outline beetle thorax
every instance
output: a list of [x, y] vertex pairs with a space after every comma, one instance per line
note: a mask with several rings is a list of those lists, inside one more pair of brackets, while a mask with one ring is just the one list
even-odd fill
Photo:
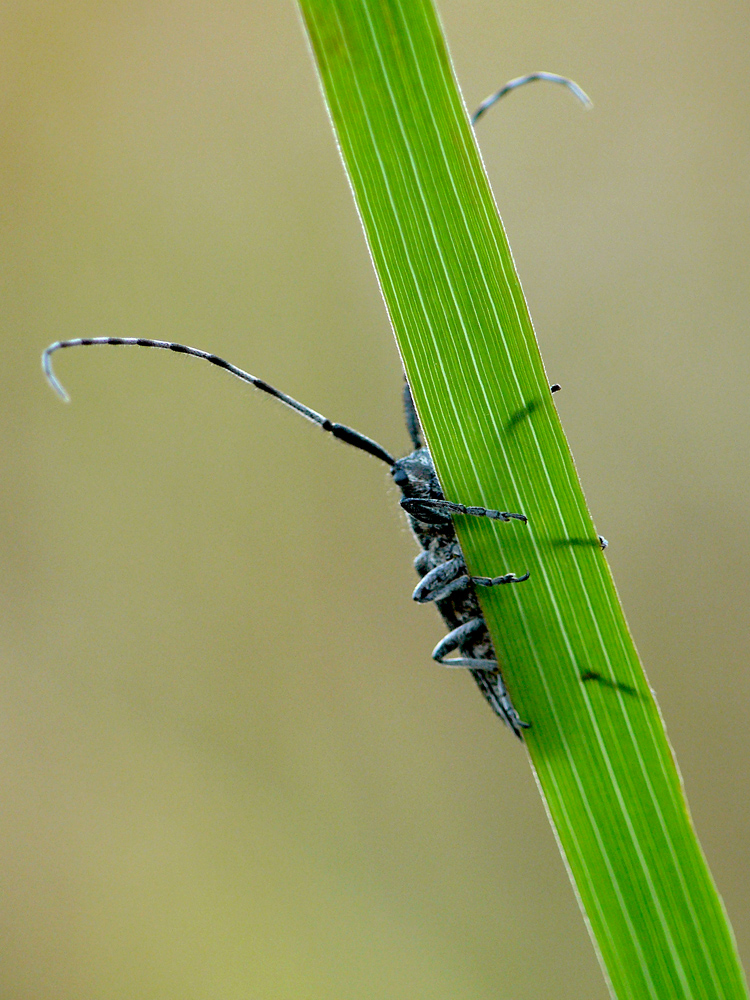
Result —
[[430, 454], [427, 448], [423, 447], [396, 461], [392, 468], [392, 477], [401, 490], [405, 498], [420, 498], [443, 499], [443, 494], [440, 488]]
[[[422, 447], [395, 462], [392, 471], [393, 479], [401, 490], [405, 498], [444, 499], [428, 448]], [[409, 514], [409, 522], [415, 536], [421, 547], [432, 555], [435, 566], [460, 552], [453, 525], [449, 520], [442, 524], [426, 523]]]

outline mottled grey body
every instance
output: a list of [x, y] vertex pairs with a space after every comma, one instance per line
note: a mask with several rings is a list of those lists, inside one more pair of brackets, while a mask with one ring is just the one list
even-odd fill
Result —
[[[521, 721], [511, 702], [501, 674], [492, 642], [481, 610], [474, 583], [470, 577], [450, 514], [423, 504], [409, 504], [411, 500], [445, 500], [427, 447], [418, 447], [414, 452], [396, 461], [392, 469], [393, 478], [402, 491], [412, 531], [422, 550], [413, 562], [420, 579], [412, 597], [420, 603], [430, 601], [434, 603], [450, 631], [433, 652], [433, 658], [447, 666], [467, 667], [484, 696], [497, 715], [519, 736], [526, 724]], [[455, 649], [461, 655], [455, 660], [446, 660], [445, 655]], [[511, 574], [497, 582], [519, 582]], [[410, 400], [406, 396], [407, 422], [410, 422]], [[418, 516], [410, 512], [409, 507], [421, 512]]]

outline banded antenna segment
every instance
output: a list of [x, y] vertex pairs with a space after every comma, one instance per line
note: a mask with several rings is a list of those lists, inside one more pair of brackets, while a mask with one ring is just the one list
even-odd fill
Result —
[[163, 349], [201, 359], [227, 371], [236, 377], [271, 396], [342, 441], [370, 454], [392, 467], [395, 460], [384, 448], [369, 438], [346, 426], [332, 422], [327, 418], [260, 379], [219, 357], [211, 353], [173, 342], [138, 338], [97, 337], [93, 338], [79, 338], [55, 342], [44, 351], [42, 357], [42, 367], [49, 384], [66, 403], [70, 398], [52, 368], [51, 355], [60, 349], [83, 346], [131, 346]]
[[541, 81], [559, 84], [567, 88], [583, 105], [586, 111], [593, 107], [593, 103], [580, 86], [570, 79], [557, 74], [539, 71], [512, 79], [482, 102], [471, 117], [471, 122], [473, 126], [484, 113], [508, 93], [531, 82]]

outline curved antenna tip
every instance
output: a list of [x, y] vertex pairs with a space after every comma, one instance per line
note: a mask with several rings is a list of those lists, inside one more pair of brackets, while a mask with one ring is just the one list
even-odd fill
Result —
[[593, 102], [583, 89], [571, 79], [557, 74], [539, 71], [512, 79], [497, 91], [485, 99], [479, 106], [470, 121], [473, 126], [481, 116], [498, 101], [508, 93], [528, 83], [540, 80], [547, 82], [556, 83], [566, 87], [580, 102], [586, 111], [593, 108]]
[[61, 342], [56, 342], [47, 348], [43, 352], [41, 361], [44, 374], [49, 384], [57, 394], [64, 402], [69, 403], [70, 398], [65, 389], [55, 375], [52, 369], [51, 358], [52, 353], [61, 346]]

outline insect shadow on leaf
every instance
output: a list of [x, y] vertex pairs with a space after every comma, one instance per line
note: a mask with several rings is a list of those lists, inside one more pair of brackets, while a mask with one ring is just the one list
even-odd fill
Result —
[[581, 682], [595, 682], [602, 686], [633, 697], [641, 697], [640, 693], [634, 687], [604, 676], [597, 672], [593, 671], [588, 671], [580, 676]]
[[595, 538], [586, 538], [582, 537], [564, 538], [553, 540], [551, 544], [558, 547], [598, 548], [604, 551], [609, 545], [609, 541], [600, 534]]

